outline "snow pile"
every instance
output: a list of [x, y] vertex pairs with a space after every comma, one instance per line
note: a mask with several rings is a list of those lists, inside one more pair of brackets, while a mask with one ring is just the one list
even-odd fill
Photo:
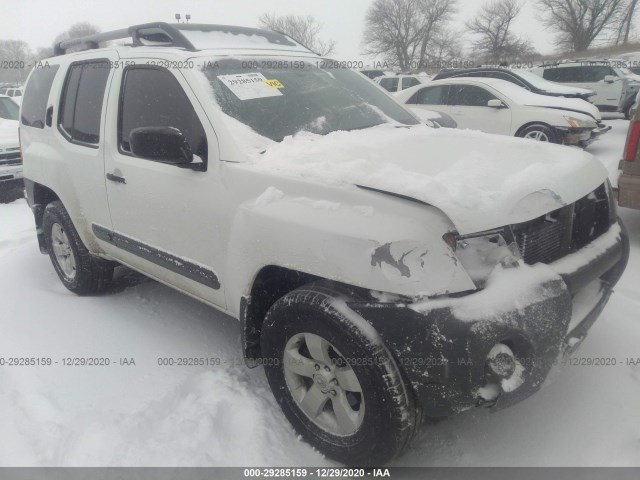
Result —
[[529, 266], [521, 262], [517, 268], [505, 268], [498, 266], [492, 271], [487, 281], [486, 287], [481, 291], [465, 297], [450, 299], [425, 300], [411, 305], [410, 308], [420, 313], [425, 313], [440, 308], [451, 308], [454, 315], [461, 320], [471, 321], [486, 318], [492, 318], [515, 310], [523, 312], [526, 307], [557, 295], [557, 283], [547, 286], [543, 285], [554, 280], [559, 280], [559, 276], [547, 266], [543, 264]]
[[11, 254], [14, 250], [28, 240], [32, 240], [35, 236], [35, 225], [33, 216], [31, 216], [25, 199], [21, 199], [6, 205], [0, 205], [1, 210], [0, 219], [0, 258], [5, 255]]
[[[589, 146], [588, 151], [598, 158], [602, 162], [609, 172], [609, 179], [613, 187], [617, 188], [620, 174], [619, 165], [620, 161], [623, 157], [623, 153], [627, 134], [630, 122], [623, 119], [611, 119], [605, 119], [605, 124], [612, 126], [612, 130], [602, 136], [595, 142]], [[608, 114], [611, 116], [616, 114]]]

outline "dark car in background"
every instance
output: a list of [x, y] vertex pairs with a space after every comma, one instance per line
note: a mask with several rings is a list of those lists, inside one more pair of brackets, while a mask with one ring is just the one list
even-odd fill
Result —
[[592, 90], [562, 85], [549, 81], [529, 71], [512, 69], [497, 67], [480, 67], [468, 69], [446, 69], [439, 72], [432, 80], [439, 80], [449, 78], [471, 77], [488, 78], [494, 78], [508, 81], [537, 94], [550, 96], [572, 98], [580, 98], [588, 101], [596, 94]]

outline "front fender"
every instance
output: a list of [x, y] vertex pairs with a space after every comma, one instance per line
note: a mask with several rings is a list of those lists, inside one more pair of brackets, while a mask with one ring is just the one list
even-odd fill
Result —
[[[442, 238], [451, 227], [451, 223], [439, 210], [409, 200], [393, 198], [378, 193], [358, 192], [358, 203], [342, 194], [342, 202], [328, 202], [317, 197], [286, 193], [286, 188], [270, 187], [260, 195], [240, 205], [232, 224], [226, 268], [228, 305], [239, 305], [241, 296], [249, 294], [255, 275], [265, 266], [274, 265], [342, 283], [377, 291], [412, 297], [437, 295], [475, 289], [473, 283]], [[338, 194], [328, 198], [341, 198]]]

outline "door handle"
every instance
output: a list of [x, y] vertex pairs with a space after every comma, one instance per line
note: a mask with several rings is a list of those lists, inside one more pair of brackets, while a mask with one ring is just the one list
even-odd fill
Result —
[[109, 173], [107, 173], [106, 177], [107, 179], [116, 183], [126, 184], [126, 179], [123, 177], [119, 176]]

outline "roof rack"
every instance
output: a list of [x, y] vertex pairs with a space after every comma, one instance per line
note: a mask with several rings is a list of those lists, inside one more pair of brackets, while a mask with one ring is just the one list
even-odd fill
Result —
[[171, 24], [163, 22], [155, 22], [144, 24], [136, 25], [123, 29], [77, 38], [62, 41], [54, 45], [54, 55], [64, 55], [69, 47], [84, 46], [88, 49], [97, 49], [101, 42], [130, 38], [132, 39], [134, 47], [145, 46], [157, 46], [181, 48], [191, 51], [198, 50], [182, 31], [222, 32], [234, 34], [257, 35], [264, 37], [271, 43], [282, 46], [290, 46], [294, 47], [300, 45], [310, 51], [307, 47], [296, 42], [283, 33], [246, 27], [205, 24]]
[[77, 46], [85, 46], [89, 49], [94, 49], [99, 48], [99, 43], [109, 41], [130, 38], [133, 40], [133, 46], [155, 45], [170, 46], [192, 50], [196, 50], [192, 43], [173, 25], [163, 22], [156, 22], [131, 26], [128, 28], [72, 39], [62, 41], [54, 45], [54, 55], [64, 55], [69, 48]]

